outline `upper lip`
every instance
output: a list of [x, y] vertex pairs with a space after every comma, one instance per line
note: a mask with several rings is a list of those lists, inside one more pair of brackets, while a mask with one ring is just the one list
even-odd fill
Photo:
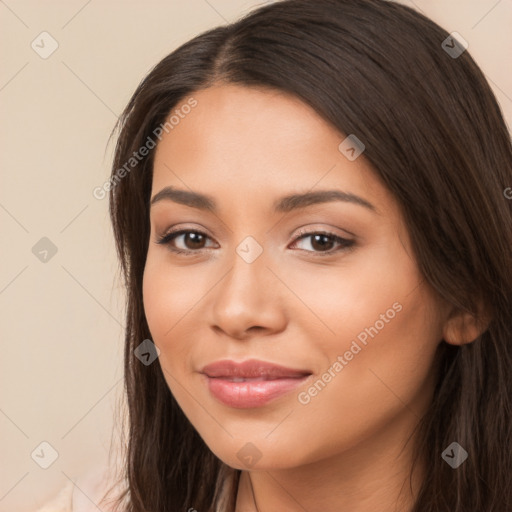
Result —
[[242, 362], [237, 362], [230, 360], [222, 360], [206, 365], [200, 372], [212, 378], [219, 378], [223, 377], [232, 378], [258, 378], [265, 379], [290, 378], [298, 378], [308, 376], [312, 372], [305, 370], [301, 370], [289, 368], [272, 363], [254, 359], [250, 359]]

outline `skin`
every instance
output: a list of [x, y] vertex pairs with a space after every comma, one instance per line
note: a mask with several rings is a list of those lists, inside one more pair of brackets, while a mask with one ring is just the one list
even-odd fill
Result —
[[[208, 194], [219, 204], [216, 214], [164, 199], [151, 206], [151, 233], [144, 276], [144, 308], [166, 381], [182, 409], [211, 450], [228, 465], [243, 470], [237, 500], [236, 512], [293, 511], [408, 511], [423, 476], [421, 462], [409, 488], [412, 441], [406, 442], [432, 399], [434, 381], [433, 358], [440, 340], [458, 343], [475, 335], [456, 331], [460, 321], [423, 280], [412, 254], [408, 234], [397, 202], [379, 180], [363, 154], [351, 162], [337, 148], [345, 137], [298, 99], [277, 91], [230, 85], [217, 85], [193, 94], [199, 104], [159, 142], [155, 154], [152, 197], [168, 186]], [[255, 358], [293, 368], [309, 370], [313, 374], [300, 388], [259, 408], [237, 409], [221, 404], [210, 393], [199, 370], [208, 363], [224, 359], [240, 361]], [[374, 324], [397, 302], [403, 307], [306, 405], [299, 402], [298, 393], [307, 391], [350, 347], [358, 334]], [[373, 204], [374, 210], [351, 202], [331, 201], [282, 214], [271, 211], [273, 202], [284, 195], [330, 189], [352, 193]], [[169, 247], [156, 242], [172, 228], [198, 230], [207, 236], [198, 242], [181, 235], [168, 244], [194, 253], [190, 256], [173, 253]], [[299, 227], [313, 234], [323, 230], [354, 241], [352, 248], [335, 251], [341, 246], [331, 237], [323, 250], [310, 236], [299, 240]], [[249, 264], [235, 250], [248, 235], [254, 238], [264, 251]], [[236, 454], [250, 441], [262, 457], [249, 468]]]

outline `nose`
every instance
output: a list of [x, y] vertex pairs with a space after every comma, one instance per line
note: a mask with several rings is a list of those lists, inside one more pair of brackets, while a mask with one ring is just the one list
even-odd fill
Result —
[[285, 328], [287, 321], [286, 299], [282, 284], [276, 277], [276, 268], [269, 269], [268, 262], [264, 251], [256, 260], [249, 263], [237, 254], [233, 258], [233, 263], [231, 268], [214, 288], [210, 303], [212, 308], [212, 328], [216, 331], [238, 340], [244, 340], [257, 336], [262, 336], [279, 333]]

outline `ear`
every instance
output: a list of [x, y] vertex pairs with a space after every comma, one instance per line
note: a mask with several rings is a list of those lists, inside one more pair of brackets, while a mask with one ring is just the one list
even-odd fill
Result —
[[458, 310], [455, 307], [450, 314], [444, 325], [443, 332], [443, 339], [448, 343], [454, 345], [461, 345], [468, 344], [474, 341], [487, 330], [491, 319], [489, 313], [483, 313], [483, 307], [480, 307], [481, 314], [479, 316], [480, 320], [470, 313]]

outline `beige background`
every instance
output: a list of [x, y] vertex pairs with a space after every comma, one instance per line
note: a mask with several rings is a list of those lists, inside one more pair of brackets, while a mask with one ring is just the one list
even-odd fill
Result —
[[[106, 457], [112, 430], [113, 409], [122, 395], [122, 352], [123, 300], [107, 212], [107, 200], [95, 200], [91, 191], [108, 177], [111, 152], [106, 143], [114, 122], [144, 74], [166, 54], [201, 31], [234, 20], [262, 2], [235, 0], [142, 1], [86, 0], [60, 1], [0, 0], [2, 64], [0, 82], [2, 174], [0, 192], [0, 218], [2, 237], [2, 263], [0, 267], [1, 347], [0, 364], [0, 512], [34, 510], [65, 484], [81, 475]], [[404, 0], [451, 31], [458, 31], [469, 43], [469, 50], [484, 71], [506, 115], [508, 125], [512, 127], [512, 3], [508, 0], [428, 0], [412, 2]], [[60, 456], [48, 469], [42, 469], [30, 456], [43, 440], [51, 444]], [[44, 60], [30, 46], [42, 31], [47, 31], [59, 44], [57, 51]], [[56, 254], [43, 263], [31, 250], [42, 237], [48, 237], [57, 248]]]

